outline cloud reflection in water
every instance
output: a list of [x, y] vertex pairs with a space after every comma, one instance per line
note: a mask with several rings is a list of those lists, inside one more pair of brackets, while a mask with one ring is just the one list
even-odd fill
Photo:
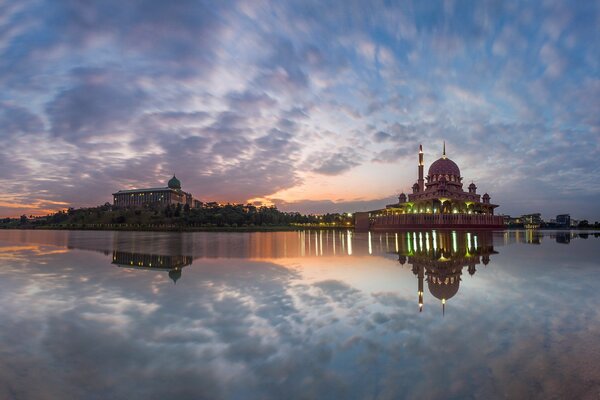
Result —
[[[0, 397], [13, 398], [301, 398], [418, 398], [595, 396], [600, 381], [595, 365], [600, 349], [595, 340], [600, 329], [597, 258], [597, 237], [570, 237], [566, 255], [564, 235], [418, 232], [363, 235], [324, 231], [244, 234], [186, 234], [83, 232], [30, 235], [18, 245], [9, 233], [0, 232], [0, 252], [4, 255], [0, 275]], [[175, 269], [182, 273], [175, 286], [168, 273]], [[446, 294], [445, 316], [436, 294]], [[56, 244], [72, 248], [68, 253], [55, 253]], [[159, 256], [168, 266], [154, 266]], [[418, 302], [426, 304], [420, 314]]]

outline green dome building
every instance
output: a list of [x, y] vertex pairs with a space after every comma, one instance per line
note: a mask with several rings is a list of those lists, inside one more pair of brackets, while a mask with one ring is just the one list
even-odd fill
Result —
[[114, 207], [131, 207], [142, 206], [151, 204], [170, 205], [176, 204], [188, 205], [191, 207], [200, 207], [201, 202], [194, 199], [192, 195], [182, 190], [181, 181], [174, 175], [167, 183], [167, 187], [160, 187], [137, 189], [132, 189], [120, 190], [113, 194]]

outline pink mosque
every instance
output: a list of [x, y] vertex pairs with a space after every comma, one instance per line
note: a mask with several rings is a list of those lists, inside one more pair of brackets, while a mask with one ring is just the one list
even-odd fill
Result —
[[494, 209], [499, 206], [491, 203], [490, 196], [486, 193], [482, 196], [478, 194], [476, 185], [472, 182], [468, 187], [468, 191], [463, 191], [463, 178], [456, 163], [447, 157], [444, 143], [442, 157], [432, 163], [426, 177], [424, 177], [424, 162], [422, 145], [419, 146], [418, 163], [418, 179], [412, 187], [412, 193], [408, 194], [401, 193], [398, 198], [398, 203], [387, 205], [384, 209], [367, 212], [355, 212], [355, 229], [360, 230], [369, 230], [435, 228], [504, 228], [504, 222], [503, 217], [494, 215]]

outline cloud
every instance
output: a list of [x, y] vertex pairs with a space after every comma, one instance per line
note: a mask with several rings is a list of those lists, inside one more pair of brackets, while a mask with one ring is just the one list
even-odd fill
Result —
[[338, 175], [343, 173], [360, 164], [362, 158], [355, 150], [349, 147], [344, 147], [333, 153], [327, 152], [321, 152], [314, 154], [307, 159], [306, 163], [314, 172], [325, 175]]
[[44, 131], [44, 125], [42, 121], [39, 117], [23, 107], [5, 102], [6, 103], [0, 103], [0, 127], [2, 134], [1, 139], [8, 141], [11, 138], [22, 135], [33, 135], [38, 134]]
[[112, 76], [108, 71], [92, 71], [77, 79], [77, 84], [67, 90], [60, 92], [47, 106], [46, 111], [52, 124], [50, 130], [53, 135], [65, 138], [70, 141], [82, 141], [97, 136], [104, 137], [113, 135], [122, 131], [135, 116], [137, 111], [142, 107], [145, 96], [144, 92], [134, 87], [124, 85], [118, 77]]
[[[598, 43], [588, 39], [597, 35], [597, 9], [588, 4], [572, 5], [563, 1], [528, 5], [484, 1], [471, 8], [455, 3], [436, 8], [425, 4], [339, 4], [312, 2], [252, 7], [236, 2], [183, 1], [173, 5], [158, 1], [131, 1], [124, 5], [111, 0], [97, 4], [69, 1], [55, 2], [42, 0], [0, 5], [0, 138], [0, 181], [14, 192], [12, 204], [45, 204], [44, 200], [85, 207], [110, 200], [110, 192], [124, 187], [157, 186], [174, 172], [183, 178], [185, 189], [206, 200], [243, 201], [257, 197], [283, 197], [279, 191], [305, 186], [304, 198], [330, 209], [313, 188], [327, 178], [334, 186], [360, 168], [361, 180], [368, 173], [377, 193], [368, 185], [358, 185], [340, 204], [358, 199], [386, 198], [388, 193], [413, 184], [413, 171], [405, 168], [420, 143], [426, 145], [427, 162], [438, 154], [443, 139], [466, 176], [484, 182], [507, 209], [518, 211], [518, 199], [503, 195], [519, 182], [540, 182], [539, 196], [562, 198], [552, 203], [600, 217], [600, 209], [579, 199], [597, 197], [598, 187], [594, 165], [598, 151]], [[383, 163], [399, 172], [389, 190], [384, 190]], [[558, 213], [556, 207], [542, 207], [546, 213]], [[578, 196], [567, 195], [565, 188], [577, 191]], [[593, 177], [585, 184], [581, 177], [586, 174]]]
[[274, 99], [263, 93], [255, 93], [248, 91], [243, 93], [235, 92], [227, 94], [229, 105], [232, 110], [246, 112], [254, 112], [259, 109], [274, 107], [277, 103]]

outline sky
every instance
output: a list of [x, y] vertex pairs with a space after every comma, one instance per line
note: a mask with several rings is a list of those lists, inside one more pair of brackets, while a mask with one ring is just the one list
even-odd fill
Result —
[[316, 213], [361, 211], [381, 207], [394, 201], [400, 192], [408, 192], [417, 178], [417, 146], [423, 143], [426, 168], [439, 157], [445, 140], [448, 156], [459, 165], [465, 183], [475, 182], [480, 193], [489, 193], [498, 213], [516, 215], [540, 211], [547, 219], [563, 212], [593, 221], [600, 220], [600, 4], [590, 1], [399, 1], [292, 1], [260, 2], [142, 0], [89, 2], [71, 0], [0, 0], [0, 216], [39, 215], [68, 207], [94, 206], [112, 200], [111, 194], [120, 189], [163, 186], [176, 173], [184, 189], [203, 201], [274, 203], [280, 210]]

